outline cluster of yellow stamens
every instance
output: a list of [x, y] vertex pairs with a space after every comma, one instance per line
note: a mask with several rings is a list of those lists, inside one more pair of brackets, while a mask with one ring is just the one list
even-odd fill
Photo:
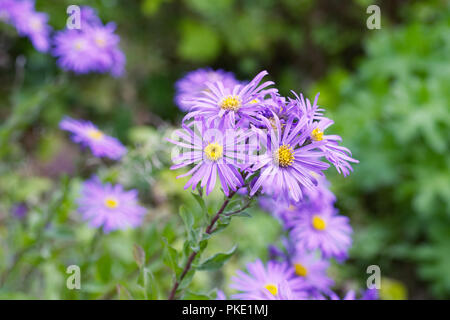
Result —
[[279, 166], [283, 167], [287, 167], [292, 165], [295, 158], [294, 156], [294, 152], [290, 145], [284, 145], [283, 143], [283, 145], [279, 147], [277, 151], [274, 154], [275, 162], [279, 164]]
[[294, 264], [295, 273], [299, 276], [306, 277], [308, 273], [308, 271], [306, 267], [299, 263], [295, 263], [297, 264]]
[[322, 132], [319, 128], [315, 128], [311, 133], [311, 139], [315, 141], [322, 141], [323, 139], [323, 130]]
[[322, 231], [326, 229], [326, 222], [320, 217], [316, 215], [314, 215], [312, 219], [312, 224], [313, 228], [319, 231]]
[[226, 110], [232, 111], [236, 111], [240, 109], [242, 105], [242, 102], [239, 96], [235, 95], [229, 95], [223, 99], [220, 103], [220, 108]]
[[93, 139], [97, 140], [101, 139], [104, 135], [100, 130], [94, 129], [90, 129], [88, 132], [88, 136]]
[[268, 290], [273, 296], [276, 296], [278, 292], [278, 289], [276, 285], [272, 284], [268, 284], [263, 287]]
[[109, 197], [104, 200], [104, 204], [107, 208], [111, 209], [115, 209], [119, 204], [118, 200], [112, 197]]
[[95, 41], [98, 47], [102, 48], [105, 47], [106, 43], [106, 41], [104, 37], [97, 37], [96, 36]]
[[216, 161], [222, 157], [223, 153], [223, 147], [219, 144], [215, 142], [214, 143], [210, 143], [204, 148], [204, 152], [206, 156], [209, 160]]
[[85, 42], [82, 40], [76, 40], [73, 45], [75, 50], [79, 51], [84, 49], [85, 45]]

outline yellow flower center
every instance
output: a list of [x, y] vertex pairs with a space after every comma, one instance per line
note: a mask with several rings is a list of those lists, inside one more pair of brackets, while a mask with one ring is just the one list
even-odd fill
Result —
[[242, 104], [241, 100], [238, 96], [234, 95], [229, 95], [223, 99], [220, 104], [221, 109], [233, 111], [235, 111], [239, 110]]
[[268, 284], [263, 287], [268, 290], [273, 296], [276, 296], [278, 291], [277, 285], [276, 287], [274, 284]]
[[101, 139], [104, 135], [102, 132], [96, 129], [91, 129], [90, 131], [89, 129], [88, 136], [91, 138], [97, 140]]
[[84, 48], [84, 41], [80, 40], [76, 40], [78, 41], [75, 41], [74, 46], [74, 48], [78, 51], [83, 50]]
[[325, 230], [326, 226], [326, 222], [320, 217], [316, 215], [314, 215], [312, 219], [312, 224], [315, 229], [319, 231], [321, 231]]
[[115, 209], [119, 204], [118, 200], [112, 197], [109, 197], [104, 200], [104, 204], [107, 208], [111, 209]]
[[294, 264], [295, 273], [299, 276], [304, 277], [306, 277], [308, 273], [308, 270], [302, 264], [298, 263]]
[[97, 37], [95, 40], [96, 44], [100, 47], [103, 48], [106, 44], [106, 43], [105, 39], [101, 37]]
[[30, 21], [30, 25], [31, 27], [34, 31], [38, 31], [42, 30], [43, 25], [40, 19], [34, 18], [33, 17]]
[[294, 160], [295, 159], [293, 149], [289, 146], [291, 145], [285, 145], [283, 144], [282, 146], [278, 148], [274, 155], [276, 162], [278, 162], [279, 166], [283, 167], [287, 167], [292, 165]]
[[315, 141], [319, 141], [323, 140], [323, 133], [319, 128], [315, 128], [311, 133], [311, 139]]
[[217, 143], [215, 141], [214, 143], [210, 143], [204, 148], [204, 152], [209, 160], [216, 161], [223, 156], [223, 147]]
[[259, 100], [258, 99], [254, 99], [249, 102], [251, 104], [255, 104], [259, 103]]

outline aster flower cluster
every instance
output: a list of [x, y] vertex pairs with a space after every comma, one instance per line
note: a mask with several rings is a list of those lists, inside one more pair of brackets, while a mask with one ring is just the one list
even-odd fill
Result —
[[58, 59], [58, 64], [62, 69], [80, 74], [84, 74], [92, 72], [105, 73], [109, 72], [112, 76], [117, 77], [122, 75], [124, 71], [125, 60], [125, 56], [119, 47], [120, 38], [115, 33], [116, 25], [111, 22], [103, 25], [93, 9], [89, 7], [83, 7], [81, 10], [81, 24], [80, 29], [68, 29], [60, 31], [55, 35], [53, 53]]
[[262, 71], [247, 84], [236, 81], [233, 76], [220, 70], [200, 69], [189, 74], [177, 83], [177, 102], [180, 109], [189, 111], [183, 119], [181, 126], [168, 141], [175, 145], [172, 169], [191, 168], [179, 177], [191, 176], [184, 188], [204, 189], [207, 196], [214, 188], [218, 178], [224, 194], [230, 197], [237, 193], [251, 198], [259, 195], [261, 205], [279, 219], [288, 235], [284, 250], [272, 248], [272, 260], [265, 265], [260, 260], [247, 264], [247, 272], [238, 271], [230, 287], [238, 291], [232, 298], [241, 299], [313, 299], [338, 298], [331, 289], [335, 282], [326, 274], [332, 257], [340, 262], [346, 259], [352, 242], [351, 237], [352, 230], [347, 217], [339, 215], [334, 205], [335, 197], [330, 191], [323, 172], [332, 164], [340, 174], [347, 176], [352, 170], [351, 163], [357, 163], [348, 149], [340, 145], [342, 139], [336, 135], [329, 135], [324, 133], [334, 122], [324, 116], [324, 110], [318, 106], [318, 94], [313, 102], [293, 92], [293, 97], [282, 97], [272, 81], [262, 81], [268, 72]]
[[[137, 190], [124, 190], [123, 186], [119, 184], [114, 185], [108, 184], [103, 184], [96, 175], [82, 184], [81, 196], [78, 200], [78, 210], [82, 215], [83, 219], [88, 221], [90, 226], [94, 228], [102, 228], [105, 233], [121, 229], [134, 228], [140, 225], [147, 210], [138, 204], [138, 194]], [[118, 139], [107, 135], [89, 121], [77, 120], [65, 116], [61, 121], [59, 125], [61, 129], [70, 132], [73, 141], [80, 144], [84, 148], [89, 148], [95, 157], [103, 158], [103, 157], [118, 161], [126, 154], [127, 150]]]
[[124, 74], [126, 60], [125, 55], [119, 47], [120, 38], [115, 32], [116, 26], [112, 21], [104, 25], [98, 16], [95, 10], [87, 6], [82, 7], [80, 11], [80, 29], [66, 29], [58, 32], [51, 38], [52, 29], [48, 24], [48, 14], [35, 11], [34, 0], [0, 0], [0, 20], [14, 26], [20, 35], [28, 37], [38, 51], [43, 52], [50, 51], [57, 59], [58, 64], [64, 71], [72, 71], [78, 74], [85, 74], [93, 72], [100, 73], [109, 73], [116, 78]]
[[201, 97], [203, 91], [209, 90], [205, 83], [221, 81], [224, 87], [231, 88], [240, 83], [235, 77], [233, 73], [220, 70], [214, 70], [210, 68], [200, 69], [188, 73], [175, 83], [176, 91], [175, 102], [182, 111], [189, 111], [193, 99]]
[[0, 0], [0, 20], [14, 26], [18, 32], [20, 36], [28, 37], [36, 49], [41, 52], [47, 52], [50, 47], [50, 36], [51, 28], [48, 24], [48, 15], [44, 13], [35, 11], [35, 4], [33, 0]]
[[[265, 266], [260, 260], [247, 264], [247, 273], [238, 270], [236, 275], [232, 277], [230, 288], [238, 290], [240, 292], [230, 297], [237, 299], [265, 300], [270, 299], [292, 300], [315, 299], [326, 299], [339, 300], [339, 296], [332, 290], [335, 283], [327, 271], [330, 265], [330, 258], [335, 258], [337, 262], [343, 262], [347, 255], [352, 242], [351, 237], [352, 230], [347, 217], [339, 215], [334, 207], [335, 197], [328, 188], [328, 182], [321, 177], [317, 192], [310, 192], [310, 190], [300, 203], [284, 205], [266, 197], [260, 199], [261, 207], [270, 212], [281, 222], [287, 232], [288, 237], [283, 239], [284, 248], [280, 249], [274, 246], [269, 246], [269, 255], [271, 259]], [[361, 293], [360, 299], [367, 300], [373, 300], [378, 299], [378, 291], [374, 289], [368, 289]], [[349, 290], [344, 296], [343, 300], [356, 300], [356, 291]]]
[[[300, 201], [305, 192], [317, 190], [318, 179], [330, 165], [322, 160], [327, 160], [346, 176], [352, 169], [350, 162], [359, 162], [352, 158], [349, 150], [339, 145], [340, 137], [336, 135], [325, 135], [324, 131], [333, 122], [323, 116], [323, 110], [317, 104], [317, 95], [313, 104], [294, 93], [295, 98], [286, 98], [279, 95], [277, 89], [272, 87], [274, 82], [262, 80], [268, 73], [263, 71], [247, 84], [231, 81], [232, 77], [227, 72], [207, 70], [196, 70], [177, 83], [178, 95], [183, 103], [182, 109], [189, 110], [182, 122], [182, 128], [176, 131], [169, 141], [179, 147], [179, 154], [173, 158], [175, 165], [171, 168], [176, 169], [187, 166], [195, 166], [185, 175], [193, 175], [185, 187], [197, 188], [197, 184], [201, 181], [200, 188], [206, 188], [207, 195], [213, 189], [217, 179], [217, 173], [225, 195], [230, 190], [235, 191], [245, 185], [249, 187], [249, 195], [253, 196], [257, 193], [262, 193], [294, 203]], [[206, 76], [214, 72], [221, 76], [213, 78]], [[200, 86], [201, 78], [204, 82]]]

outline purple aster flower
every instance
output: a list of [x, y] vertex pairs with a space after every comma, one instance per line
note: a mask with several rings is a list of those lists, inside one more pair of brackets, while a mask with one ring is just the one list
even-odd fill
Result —
[[258, 116], [259, 108], [260, 110], [261, 101], [265, 95], [276, 92], [276, 89], [263, 90], [274, 83], [270, 81], [260, 84], [263, 77], [268, 74], [267, 71], [262, 71], [249, 83], [245, 86], [241, 85], [236, 85], [232, 88], [228, 88], [220, 81], [213, 83], [206, 83], [208, 90], [203, 90], [200, 97], [194, 99], [191, 104], [190, 112], [185, 116], [184, 120], [200, 117], [212, 121], [219, 118], [222, 121], [227, 122], [229, 126], [234, 127], [236, 120], [247, 121], [251, 121]]
[[217, 290], [216, 295], [216, 300], [227, 300], [227, 298], [225, 294], [222, 290]]
[[55, 35], [54, 40], [55, 48], [54, 46], [53, 54], [58, 57], [57, 63], [64, 71], [73, 71], [79, 74], [84, 74], [89, 73], [98, 68], [96, 56], [97, 51], [89, 36], [85, 33], [74, 30], [63, 30], [65, 31], [60, 31]]
[[89, 147], [94, 155], [97, 157], [106, 157], [115, 160], [120, 159], [127, 151], [125, 147], [115, 138], [106, 135], [95, 126], [90, 121], [76, 120], [66, 116], [60, 123], [59, 126], [62, 130], [69, 131], [72, 135], [72, 140], [75, 142], [80, 144], [84, 147]]
[[332, 292], [329, 293], [331, 301], [332, 300], [357, 300], [356, 297], [356, 293], [354, 290], [350, 290], [344, 295], [345, 296], [341, 299], [336, 293]]
[[121, 185], [102, 184], [96, 176], [83, 183], [81, 198], [78, 199], [79, 211], [85, 220], [88, 220], [91, 227], [98, 228], [102, 227], [105, 234], [118, 229], [134, 228], [138, 226], [142, 223], [146, 209], [138, 205], [138, 194], [137, 190], [125, 191]]
[[81, 12], [82, 20], [82, 25], [80, 30], [72, 29], [68, 29], [60, 31], [55, 35], [53, 53], [58, 59], [58, 64], [62, 69], [80, 74], [84, 74], [92, 72], [104, 73], [108, 72], [115, 77], [121, 76], [124, 72], [125, 60], [125, 56], [119, 47], [120, 37], [114, 33], [116, 28], [115, 23], [109, 23], [103, 26], [99, 18], [95, 16], [95, 11], [88, 7], [84, 7]]
[[102, 25], [102, 21], [101, 20], [98, 16], [97, 11], [91, 7], [87, 6], [82, 6], [80, 11], [81, 21], [81, 25], [80, 27], [82, 28], [86, 26], [93, 26]]
[[201, 181], [200, 188], [206, 188], [207, 195], [212, 191], [216, 183], [217, 174], [223, 190], [226, 195], [229, 195], [229, 189], [235, 191], [244, 184], [242, 176], [238, 169], [250, 161], [251, 157], [248, 153], [249, 148], [245, 141], [253, 134], [249, 131], [244, 133], [242, 130], [232, 130], [216, 126], [216, 120], [208, 124], [204, 121], [193, 121], [189, 125], [183, 124], [183, 129], [174, 131], [174, 139], [180, 138], [179, 142], [171, 139], [166, 139], [170, 142], [182, 148], [181, 153], [172, 159], [175, 164], [170, 168], [173, 170], [191, 165], [195, 165], [191, 170], [177, 178], [193, 175], [185, 186], [185, 189], [192, 187], [193, 191]]
[[303, 130], [304, 122], [294, 116], [289, 118], [282, 131], [280, 122], [277, 116], [273, 114], [272, 123], [265, 117], [260, 118], [266, 125], [268, 133], [265, 130], [253, 128], [266, 146], [267, 151], [258, 156], [258, 161], [252, 168], [253, 171], [261, 170], [260, 175], [253, 184], [250, 195], [254, 195], [262, 185], [264, 193], [268, 193], [272, 195], [276, 198], [282, 197], [288, 200], [298, 202], [302, 197], [302, 188], [314, 188], [318, 183], [316, 176], [321, 175], [321, 171], [328, 168], [329, 165], [319, 160], [323, 153], [315, 151], [320, 143], [313, 142], [305, 145], [304, 144], [309, 135]]
[[0, 19], [14, 26], [18, 30], [19, 35], [28, 37], [36, 49], [41, 52], [47, 52], [50, 46], [50, 35], [51, 29], [48, 24], [48, 16], [47, 14], [35, 11], [33, 0], [0, 0]]
[[355, 163], [359, 163], [359, 161], [351, 157], [351, 152], [349, 149], [339, 145], [339, 142], [343, 140], [340, 136], [336, 135], [324, 135], [324, 131], [334, 123], [334, 121], [324, 117], [319, 121], [315, 121], [311, 123], [308, 130], [310, 133], [310, 139], [314, 141], [323, 141], [327, 142], [319, 147], [324, 153], [325, 158], [336, 167], [337, 171], [345, 176], [347, 176], [353, 169], [349, 163], [350, 162]]
[[290, 259], [292, 265], [293, 265], [296, 275], [302, 279], [303, 279], [308, 290], [315, 291], [327, 291], [330, 287], [334, 285], [334, 281], [327, 276], [327, 270], [329, 266], [329, 262], [323, 259], [315, 252], [297, 251]]
[[233, 73], [220, 70], [214, 70], [210, 68], [203, 69], [198, 69], [188, 73], [175, 83], [176, 91], [175, 101], [179, 108], [184, 111], [189, 111], [192, 103], [195, 99], [201, 97], [201, 92], [209, 90], [206, 83], [213, 83], [219, 81], [221, 81], [224, 87], [230, 89], [239, 84]]
[[361, 300], [378, 300], [380, 299], [379, 294], [379, 290], [374, 288], [375, 289], [368, 289], [364, 291], [363, 291], [362, 295]]
[[325, 258], [335, 257], [339, 261], [346, 259], [348, 255], [348, 251], [352, 243], [351, 235], [352, 231], [348, 217], [342, 216], [337, 214], [335, 209], [329, 209], [318, 212], [303, 212], [296, 214], [292, 214], [286, 222], [286, 227], [291, 228], [290, 237], [300, 251], [304, 249], [311, 251], [319, 249]]
[[287, 263], [282, 263], [273, 261], [269, 261], [266, 268], [260, 260], [247, 264], [248, 274], [238, 270], [236, 276], [232, 277], [230, 287], [241, 292], [233, 295], [232, 298], [244, 300], [269, 300], [280, 299], [280, 295], [284, 298], [291, 298], [295, 296], [297, 299], [306, 298], [303, 281], [295, 275], [294, 269], [290, 267]]

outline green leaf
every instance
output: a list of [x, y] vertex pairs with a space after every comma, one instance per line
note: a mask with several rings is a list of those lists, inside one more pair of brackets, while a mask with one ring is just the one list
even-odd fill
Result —
[[178, 263], [179, 259], [179, 255], [178, 251], [169, 245], [166, 238], [163, 238], [164, 249], [163, 252], [163, 260], [164, 264], [168, 266], [170, 268], [175, 271], [175, 275], [178, 276], [181, 272], [182, 269], [180, 268]]
[[214, 30], [208, 26], [192, 20], [186, 20], [181, 25], [181, 38], [177, 50], [179, 55], [184, 59], [195, 62], [205, 62], [213, 60], [218, 55], [221, 44], [220, 38]]
[[218, 253], [211, 257], [205, 260], [201, 265], [196, 268], [199, 270], [209, 270], [218, 269], [222, 267], [225, 262], [229, 260], [234, 253], [237, 247], [236, 244], [232, 249], [227, 252], [223, 253]]
[[186, 231], [189, 232], [193, 227], [195, 221], [194, 217], [190, 211], [187, 211], [185, 207], [184, 206], [180, 206], [179, 213], [185, 225]]
[[192, 192], [192, 194], [197, 202], [200, 206], [202, 210], [203, 216], [208, 216], [207, 212], [207, 208], [204, 199], [200, 195]]
[[158, 299], [158, 290], [155, 278], [152, 272], [147, 268], [142, 268], [140, 275], [139, 281], [140, 287], [144, 294], [145, 299], [155, 300]]

